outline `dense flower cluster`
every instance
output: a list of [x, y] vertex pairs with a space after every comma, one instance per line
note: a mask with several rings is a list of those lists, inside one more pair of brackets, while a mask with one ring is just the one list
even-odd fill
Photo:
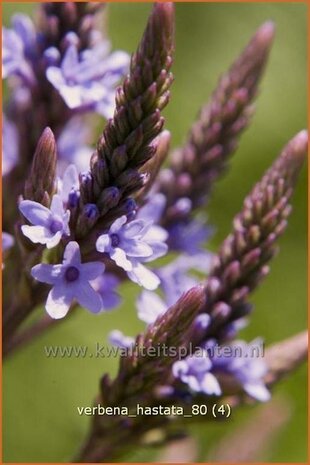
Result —
[[[155, 4], [139, 46], [131, 58], [123, 51], [111, 52], [109, 43], [96, 28], [96, 20], [103, 4], [54, 2], [40, 5], [37, 25], [26, 15], [14, 15], [11, 29], [3, 29], [3, 74], [11, 90], [3, 126], [3, 165], [4, 183], [14, 187], [4, 192], [18, 204], [18, 212], [8, 208], [4, 220], [3, 247], [6, 259], [14, 247], [15, 267], [8, 267], [10, 276], [20, 282], [16, 296], [5, 296], [4, 321], [9, 344], [23, 321], [37, 305], [44, 302], [47, 313], [54, 319], [64, 318], [72, 307], [78, 305], [95, 314], [117, 308], [121, 302], [119, 284], [127, 279], [143, 288], [137, 299], [137, 315], [146, 325], [145, 332], [135, 339], [116, 330], [110, 332], [110, 342], [123, 349], [166, 343], [171, 346], [187, 348], [191, 345], [196, 349], [180, 359], [140, 359], [139, 355], [124, 357], [115, 381], [102, 381], [102, 398], [112, 404], [126, 398], [130, 404], [140, 394], [145, 402], [156, 402], [159, 390], [166, 404], [181, 402], [186, 398], [222, 396], [228, 393], [231, 379], [242, 392], [260, 401], [268, 401], [270, 394], [265, 384], [266, 366], [263, 359], [250, 356], [253, 345], [235, 339], [251, 310], [247, 297], [268, 272], [267, 263], [274, 254], [275, 242], [284, 230], [290, 210], [289, 200], [306, 151], [307, 135], [304, 130], [290, 141], [276, 161], [246, 199], [243, 210], [235, 219], [232, 232], [216, 256], [206, 250], [205, 245], [212, 231], [202, 210], [197, 211], [208, 199], [213, 183], [224, 169], [253, 110], [253, 102], [272, 42], [274, 26], [269, 21], [259, 29], [241, 55], [219, 82], [218, 87], [192, 127], [187, 143], [173, 153], [168, 167], [160, 169], [168, 152], [169, 133], [162, 131], [164, 123], [161, 111], [169, 101], [174, 44], [174, 6], [168, 2]], [[98, 114], [108, 119], [94, 152], [89, 145], [90, 131], [86, 113]], [[230, 349], [229, 357], [215, 351], [217, 347]], [[162, 257], [164, 261], [152, 269], [149, 264]]]
[[[18, 141], [22, 137], [18, 113], [33, 110], [33, 99], [42, 101], [40, 111], [57, 112], [53, 116], [58, 127], [52, 127], [57, 134], [59, 145], [59, 157], [66, 161], [79, 163], [79, 158], [85, 157], [80, 162], [84, 167], [89, 165], [91, 149], [87, 147], [88, 131], [82, 118], [85, 113], [96, 112], [108, 119], [112, 116], [115, 106], [115, 87], [128, 70], [129, 62], [129, 55], [122, 51], [111, 52], [111, 46], [109, 42], [95, 26], [95, 19], [90, 7], [86, 3], [83, 11], [74, 12], [64, 3], [62, 13], [68, 16], [59, 30], [55, 31], [55, 20], [57, 20], [57, 9], [42, 6], [40, 14], [41, 22], [36, 26], [28, 15], [17, 14], [12, 17], [12, 28], [3, 27], [3, 77], [7, 79], [12, 91], [9, 111], [4, 120], [4, 136], [3, 157], [5, 168], [5, 174], [18, 163]], [[49, 102], [53, 102], [53, 108], [41, 108], [47, 93]], [[87, 30], [87, 37], [82, 38], [79, 34], [80, 29]], [[42, 124], [49, 125], [53, 121], [50, 116]], [[80, 15], [75, 24], [71, 24], [74, 15]], [[57, 118], [62, 120], [59, 128]], [[51, 42], [51, 34], [55, 35]]]

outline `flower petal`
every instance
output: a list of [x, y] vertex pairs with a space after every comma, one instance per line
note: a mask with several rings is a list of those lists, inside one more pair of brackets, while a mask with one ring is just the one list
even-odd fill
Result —
[[116, 264], [122, 268], [126, 271], [131, 271], [132, 269], [132, 263], [127, 259], [125, 251], [117, 247], [115, 248], [111, 248], [110, 255], [111, 259], [113, 259], [116, 263]]
[[[72, 189], [78, 189], [79, 185], [78, 176], [78, 172], [75, 166], [76, 165], [70, 164], [66, 169], [64, 172], [63, 176], [61, 192], [62, 200], [65, 202], [69, 201], [68, 200], [68, 196]], [[65, 132], [65, 130], [64, 130], [60, 137], [62, 137]], [[60, 142], [58, 138], [58, 145], [60, 145]], [[73, 137], [73, 136], [70, 132], [71, 138]]]
[[203, 380], [201, 384], [201, 389], [205, 394], [212, 395], [221, 395], [222, 391], [218, 381], [215, 376], [211, 373], [206, 373], [203, 378]]
[[90, 262], [86, 263], [83, 263], [80, 268], [80, 274], [81, 278], [87, 281], [90, 281], [96, 278], [104, 272], [105, 268], [104, 264], [100, 262]]
[[271, 396], [271, 394], [263, 383], [255, 382], [251, 383], [247, 383], [243, 385], [244, 390], [252, 397], [262, 402], [265, 402], [269, 400]]
[[31, 271], [31, 274], [37, 281], [49, 284], [55, 284], [61, 280], [62, 278], [63, 266], [61, 265], [37, 264], [39, 265], [34, 266]]
[[78, 285], [74, 287], [75, 297], [79, 304], [87, 309], [93, 313], [99, 313], [103, 308], [102, 300], [99, 294], [92, 288], [90, 284], [84, 281], [79, 283]]
[[124, 237], [131, 239], [136, 238], [136, 237], [145, 227], [145, 221], [141, 220], [134, 220], [127, 224], [124, 229]]
[[78, 53], [77, 48], [76, 46], [72, 44], [67, 49], [64, 56], [61, 66], [62, 71], [65, 78], [71, 77], [79, 61], [78, 58]]
[[145, 242], [144, 242], [131, 239], [126, 241], [125, 240], [124, 249], [125, 251], [127, 256], [132, 257], [144, 257], [144, 258], [152, 256], [153, 252], [152, 248]]
[[154, 290], [159, 286], [160, 282], [159, 278], [155, 274], [140, 263], [134, 263], [132, 271], [128, 271], [128, 276], [130, 279], [138, 284], [148, 290]]
[[49, 292], [45, 307], [47, 312], [52, 318], [57, 319], [63, 318], [67, 314], [71, 304], [72, 300], [72, 294], [69, 286], [62, 285], [58, 285], [54, 287]]
[[26, 219], [34, 225], [43, 226], [48, 226], [48, 222], [51, 215], [50, 210], [39, 203], [29, 200], [23, 200], [19, 205], [19, 209]]
[[53, 237], [48, 229], [47, 229], [43, 226], [36, 226], [22, 225], [21, 229], [24, 235], [30, 239], [33, 243], [47, 244], [52, 237]]
[[157, 318], [157, 317], [166, 312], [167, 306], [161, 298], [155, 293], [148, 291], [143, 291], [138, 298], [137, 301], [138, 317], [143, 321], [149, 324], [153, 323]]
[[108, 234], [104, 234], [100, 236], [99, 236], [96, 242], [96, 250], [102, 253], [107, 252], [110, 250], [111, 242], [110, 238]]
[[127, 219], [126, 215], [124, 215], [114, 221], [111, 226], [109, 232], [111, 234], [117, 233], [127, 221]]
[[50, 209], [53, 214], [58, 215], [61, 217], [64, 215], [64, 210], [62, 200], [60, 196], [56, 194], [55, 194], [52, 199]]
[[156, 223], [160, 220], [164, 209], [166, 204], [166, 198], [162, 193], [157, 193], [157, 194], [150, 196], [146, 204], [140, 209], [138, 213], [138, 217], [146, 221], [150, 221]]
[[81, 258], [79, 245], [78, 243], [74, 241], [70, 241], [67, 245], [65, 249], [64, 254], [63, 264], [71, 264], [80, 265], [81, 263]]
[[152, 255], [143, 259], [143, 262], [147, 262], [152, 261], [163, 256], [167, 253], [168, 249], [168, 245], [163, 242], [149, 242], [149, 246], [151, 247], [153, 253], [152, 254]]
[[54, 247], [59, 244], [60, 241], [62, 237], [62, 233], [61, 231], [57, 231], [53, 236], [46, 240], [46, 246], [49, 250], [50, 249]]

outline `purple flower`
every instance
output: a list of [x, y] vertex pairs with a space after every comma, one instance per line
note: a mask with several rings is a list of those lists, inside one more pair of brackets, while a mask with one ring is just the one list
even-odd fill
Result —
[[191, 220], [177, 221], [169, 227], [169, 243], [174, 251], [175, 250], [182, 251], [190, 255], [194, 255], [202, 251], [203, 244], [210, 236], [212, 232], [212, 228], [210, 226], [206, 226], [202, 220], [196, 219], [189, 219]]
[[215, 376], [222, 374], [230, 375], [243, 389], [247, 394], [256, 399], [263, 402], [269, 400], [270, 394], [265, 385], [263, 378], [266, 373], [266, 364], [254, 354], [261, 343], [260, 339], [248, 344], [243, 341], [236, 341], [232, 343], [224, 348], [217, 346], [216, 340], [208, 340], [200, 350], [184, 359], [180, 361], [175, 362], [173, 366], [173, 375], [188, 385], [191, 390], [198, 392], [202, 392], [208, 395], [218, 395], [222, 394], [222, 390]]
[[262, 344], [262, 340], [257, 339], [248, 344], [244, 341], [234, 341], [228, 346], [230, 350], [227, 356], [224, 351], [216, 351], [211, 358], [214, 372], [223, 372], [232, 375], [240, 384], [248, 395], [258, 400], [263, 402], [270, 399], [270, 394], [264, 383], [263, 378], [267, 371], [266, 366], [262, 358], [258, 356], [258, 351], [261, 352]]
[[2, 143], [2, 155], [3, 159], [2, 164], [2, 174], [5, 175], [9, 173], [15, 166], [17, 162], [18, 158], [18, 134], [17, 129], [15, 124], [10, 121], [6, 118], [5, 114], [3, 114], [3, 123], [2, 136], [3, 134]]
[[2, 69], [3, 77], [6, 78], [12, 76], [19, 76], [26, 84], [31, 85], [35, 82], [35, 78], [30, 59], [31, 60], [35, 52], [36, 46], [36, 35], [33, 23], [28, 16], [21, 14], [17, 14], [12, 18], [13, 29], [3, 28], [3, 33], [2, 42], [3, 46], [2, 53]]
[[162, 234], [157, 240], [157, 230], [152, 230], [152, 223], [147, 223], [142, 220], [135, 220], [126, 224], [128, 218], [124, 215], [116, 220], [111, 226], [108, 233], [102, 235], [97, 239], [96, 246], [98, 252], [107, 253], [115, 263], [126, 271], [130, 279], [149, 290], [153, 290], [157, 288], [160, 282], [158, 277], [151, 271], [146, 268], [141, 262], [148, 262], [164, 255], [167, 251], [167, 245], [162, 240]]
[[69, 225], [70, 211], [64, 211], [63, 203], [59, 195], [54, 195], [52, 201], [50, 210], [39, 203], [29, 200], [24, 200], [19, 204], [19, 208], [24, 217], [34, 226], [24, 225], [21, 228], [24, 235], [29, 238], [32, 242], [36, 243], [45, 244], [49, 248], [55, 247], [60, 241], [63, 235], [70, 235]]
[[113, 345], [122, 349], [127, 349], [131, 347], [134, 344], [135, 340], [129, 336], [125, 336], [121, 331], [117, 330], [114, 330], [110, 332], [109, 337], [109, 342]]
[[187, 384], [192, 391], [198, 392], [202, 392], [208, 395], [221, 395], [221, 388], [215, 376], [210, 371], [212, 367], [212, 363], [206, 350], [198, 355], [189, 355], [186, 359], [175, 362], [172, 370], [174, 377], [180, 379], [183, 383]]
[[89, 127], [81, 117], [75, 116], [66, 125], [58, 138], [57, 143], [60, 165], [61, 168], [69, 163], [74, 163], [77, 167], [79, 171], [86, 171], [89, 167], [90, 159], [93, 149], [86, 144], [90, 138], [90, 134]]
[[31, 271], [32, 276], [38, 281], [49, 284], [53, 286], [49, 293], [45, 307], [47, 312], [51, 317], [56, 319], [63, 318], [67, 313], [73, 300], [76, 300], [81, 306], [86, 308], [93, 313], [98, 313], [104, 308], [100, 294], [94, 290], [89, 283], [103, 273], [104, 269], [103, 263], [97, 262], [81, 263], [80, 249], [78, 243], [72, 241], [65, 247], [63, 263], [58, 265], [40, 264], [33, 267]]
[[110, 273], [106, 273], [103, 275], [101, 275], [95, 279], [92, 283], [93, 288], [100, 294], [102, 301], [104, 310], [110, 310], [120, 305], [121, 301], [121, 297], [116, 291], [117, 286], [120, 284], [120, 280], [117, 277]]
[[104, 42], [91, 49], [79, 54], [78, 50], [76, 45], [72, 43], [68, 46], [60, 66], [51, 66], [47, 68], [46, 73], [47, 78], [50, 82], [58, 91], [67, 105], [70, 109], [93, 108], [107, 118], [113, 116], [115, 95], [115, 86], [124, 75], [128, 67], [129, 61], [129, 56], [125, 52], [119, 51], [107, 55], [107, 48]]
[[206, 252], [201, 252], [200, 254], [190, 257], [183, 255], [169, 264], [155, 271], [160, 280], [160, 287], [163, 292], [164, 298], [152, 292], [144, 291], [139, 295], [136, 304], [138, 311], [138, 317], [148, 324], [152, 323], [172, 305], [180, 298], [182, 294], [186, 292], [197, 284], [199, 281], [188, 273], [190, 269], [199, 268], [204, 272], [208, 271], [211, 261], [211, 254]]

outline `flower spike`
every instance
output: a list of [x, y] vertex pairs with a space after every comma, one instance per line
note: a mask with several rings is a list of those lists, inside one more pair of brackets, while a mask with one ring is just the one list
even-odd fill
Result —
[[[156, 3], [151, 14], [145, 31], [137, 51], [132, 57], [129, 74], [118, 91], [116, 97], [116, 109], [113, 117], [108, 123], [99, 141], [91, 162], [91, 181], [89, 189], [84, 189], [84, 183], [81, 179], [81, 206], [86, 203], [97, 203], [101, 208], [102, 216], [106, 215], [106, 210], [102, 204], [101, 200], [112, 188], [117, 190], [116, 200], [108, 205], [109, 209], [115, 209], [124, 203], [128, 197], [138, 191], [144, 184], [147, 178], [144, 174], [140, 173], [140, 168], [155, 155], [156, 149], [151, 143], [161, 132], [164, 122], [161, 112], [168, 102], [169, 96], [169, 88], [172, 82], [172, 75], [169, 71], [172, 63], [172, 56], [174, 45], [174, 7], [172, 3]], [[110, 211], [109, 216], [110, 223], [116, 219]]]

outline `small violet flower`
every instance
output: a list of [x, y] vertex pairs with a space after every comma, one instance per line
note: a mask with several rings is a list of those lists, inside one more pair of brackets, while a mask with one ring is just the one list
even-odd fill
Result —
[[211, 358], [214, 372], [222, 372], [232, 375], [241, 385], [246, 393], [250, 396], [262, 402], [268, 401], [270, 398], [270, 394], [264, 383], [263, 378], [267, 371], [265, 363], [260, 355], [262, 351], [262, 339], [257, 339], [248, 344], [244, 341], [238, 340], [233, 342], [228, 346], [230, 350], [227, 355], [219, 350], [212, 350], [212, 343], [206, 346], [207, 350], [211, 351]]
[[23, 234], [27, 237], [34, 243], [45, 244], [47, 248], [55, 247], [60, 241], [63, 235], [70, 235], [69, 225], [70, 211], [64, 211], [63, 203], [59, 195], [55, 194], [53, 197], [50, 210], [39, 203], [29, 200], [24, 200], [20, 203], [19, 208], [24, 217], [34, 226], [24, 225], [21, 227]]
[[188, 385], [191, 390], [198, 392], [202, 392], [208, 395], [218, 395], [222, 394], [222, 390], [216, 378], [216, 375], [224, 374], [229, 375], [240, 385], [247, 394], [256, 399], [263, 402], [269, 400], [270, 394], [264, 383], [263, 378], [267, 371], [265, 363], [254, 354], [254, 350], [257, 351], [258, 345], [261, 341], [253, 341], [250, 345], [242, 341], [237, 341], [224, 348], [229, 350], [221, 351], [221, 347], [216, 347], [216, 340], [208, 340], [199, 352], [189, 356], [183, 360], [175, 362], [173, 366], [173, 375]]
[[77, 242], [72, 241], [65, 247], [63, 263], [55, 265], [43, 264], [39, 264], [33, 267], [31, 271], [32, 276], [38, 281], [49, 284], [53, 286], [48, 296], [45, 308], [47, 312], [52, 318], [59, 319], [64, 317], [67, 313], [74, 298], [81, 306], [86, 308], [93, 313], [99, 313], [103, 308], [103, 303], [100, 294], [91, 286], [90, 281], [94, 280], [103, 273], [104, 269], [103, 263], [97, 262], [81, 263], [80, 249]]
[[72, 43], [68, 46], [60, 66], [49, 66], [46, 71], [47, 78], [59, 93], [67, 105], [71, 109], [82, 109], [80, 108], [94, 109], [107, 118], [111, 117], [114, 111], [115, 87], [116, 85], [126, 72], [129, 64], [129, 57], [127, 53], [119, 51], [107, 55], [107, 48], [105, 44], [99, 44], [94, 48], [79, 54], [76, 44]]
[[191, 390], [197, 392], [202, 392], [208, 395], [221, 395], [221, 388], [215, 376], [210, 371], [212, 367], [212, 363], [206, 350], [196, 355], [192, 355], [183, 360], [180, 360], [174, 363], [172, 371], [175, 378], [179, 378], [183, 382], [188, 385]]
[[124, 215], [114, 222], [107, 233], [100, 236], [97, 240], [96, 247], [99, 252], [107, 253], [115, 263], [126, 271], [130, 279], [149, 290], [153, 290], [157, 288], [160, 282], [156, 274], [146, 268], [142, 263], [151, 261], [164, 255], [167, 251], [167, 245], [162, 241], [163, 237], [161, 230], [157, 240], [157, 229], [152, 230], [152, 223], [148, 223], [142, 220], [136, 220], [132, 221], [127, 224], [127, 217]]

